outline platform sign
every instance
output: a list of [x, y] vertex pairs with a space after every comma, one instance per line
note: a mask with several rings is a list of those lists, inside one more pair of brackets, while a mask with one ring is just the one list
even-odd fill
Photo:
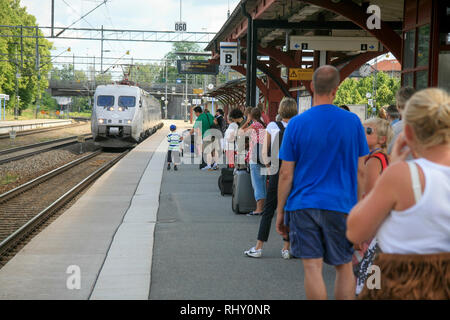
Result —
[[203, 94], [204, 93], [203, 89], [195, 89], [194, 87], [193, 92], [193, 94]]
[[237, 66], [238, 64], [238, 47], [237, 42], [220, 42], [220, 65], [225, 66]]
[[313, 75], [314, 71], [313, 69], [292, 68], [291, 68], [289, 68], [289, 80], [312, 80]]
[[306, 50], [329, 51], [379, 51], [380, 47], [379, 41], [372, 37], [344, 37], [322, 36], [290, 36], [290, 50]]

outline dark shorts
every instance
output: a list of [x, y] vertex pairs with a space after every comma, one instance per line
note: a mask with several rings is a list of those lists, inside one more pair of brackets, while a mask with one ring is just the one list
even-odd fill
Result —
[[292, 255], [298, 258], [305, 259], [323, 258], [324, 262], [330, 265], [342, 265], [352, 261], [353, 249], [353, 245], [346, 237], [346, 214], [339, 212], [317, 209], [302, 209], [304, 210], [293, 211], [285, 213], [285, 223], [290, 229], [289, 235]]

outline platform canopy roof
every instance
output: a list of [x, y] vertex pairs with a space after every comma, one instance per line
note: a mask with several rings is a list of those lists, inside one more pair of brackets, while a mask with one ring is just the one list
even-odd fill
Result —
[[[301, 35], [305, 36], [312, 35], [362, 37], [374, 36], [390, 51], [400, 60], [400, 43], [396, 43], [402, 28], [404, 0], [373, 0], [369, 1], [355, 0], [309, 0], [305, 1], [295, 0], [242, 0], [235, 9], [221, 29], [205, 49], [213, 52], [213, 58], [219, 53], [220, 42], [236, 41], [238, 39], [246, 41], [247, 35], [247, 20], [242, 9], [243, 4], [246, 10], [255, 20], [263, 20], [262, 27], [258, 27], [258, 44], [262, 47], [278, 47], [286, 44], [286, 34], [287, 30], [291, 35]], [[381, 10], [382, 30], [369, 31], [365, 27], [368, 16], [366, 12], [368, 5], [378, 5]], [[342, 57], [342, 55], [355, 55], [353, 51], [343, 53], [336, 53], [335, 57]], [[386, 31], [386, 25], [391, 29]]]

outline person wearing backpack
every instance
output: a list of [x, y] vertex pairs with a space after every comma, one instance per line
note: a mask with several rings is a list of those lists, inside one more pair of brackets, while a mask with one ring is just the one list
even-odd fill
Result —
[[[294, 99], [285, 97], [280, 103], [278, 114], [281, 118], [281, 121], [270, 122], [266, 129], [267, 131], [267, 136], [265, 140], [267, 143], [263, 150], [269, 149], [270, 151], [272, 161], [280, 161], [276, 172], [270, 172], [274, 174], [269, 175], [269, 182], [266, 199], [259, 227], [256, 246], [255, 246], [244, 252], [245, 256], [257, 258], [262, 257], [262, 249], [264, 244], [268, 239], [273, 218], [277, 205], [278, 180], [279, 176], [279, 169], [281, 166], [281, 161], [278, 157], [278, 153], [283, 137], [284, 131], [290, 119], [297, 115], [297, 104]], [[282, 250], [281, 251], [282, 258], [289, 259], [291, 256], [289, 252], [289, 239], [285, 237]], [[278, 145], [274, 142], [278, 139]]]
[[[365, 161], [363, 171], [364, 182], [362, 192], [362, 197], [369, 193], [373, 188], [376, 182], [383, 172], [387, 167], [389, 163], [389, 158], [387, 154], [387, 148], [394, 135], [392, 127], [388, 121], [380, 118], [370, 118], [364, 122], [364, 128], [370, 152]], [[354, 246], [355, 250], [352, 260], [354, 272], [356, 277], [356, 294], [358, 295], [362, 290], [366, 281], [370, 267], [377, 252], [379, 251], [376, 239], [374, 238]]]

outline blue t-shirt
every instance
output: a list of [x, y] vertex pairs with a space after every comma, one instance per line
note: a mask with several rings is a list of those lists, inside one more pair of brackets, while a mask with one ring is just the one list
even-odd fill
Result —
[[321, 209], [348, 213], [357, 202], [357, 180], [358, 158], [368, 154], [369, 150], [363, 126], [357, 115], [333, 105], [318, 105], [291, 119], [285, 131], [280, 154], [282, 160], [296, 162], [292, 188], [285, 207], [286, 212], [304, 209]]

